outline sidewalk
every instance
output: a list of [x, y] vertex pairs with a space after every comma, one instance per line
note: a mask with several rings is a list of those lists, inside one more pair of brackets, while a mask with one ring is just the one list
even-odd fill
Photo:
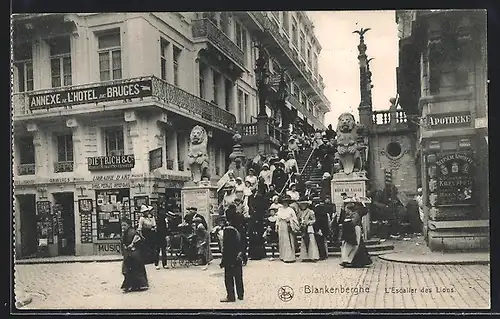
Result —
[[15, 260], [15, 264], [19, 265], [22, 264], [39, 264], [60, 263], [74, 263], [78, 262], [82, 263], [99, 262], [103, 262], [120, 261], [123, 259], [121, 255], [94, 255], [90, 256], [62, 256], [39, 258], [21, 259]]
[[414, 264], [455, 265], [478, 264], [490, 264], [490, 252], [431, 252], [424, 240], [423, 236], [417, 236], [415, 237], [408, 237], [410, 240], [403, 240], [403, 236], [400, 240], [390, 240], [386, 241], [394, 244], [394, 250], [386, 254], [379, 255], [378, 257], [382, 260], [404, 263]]

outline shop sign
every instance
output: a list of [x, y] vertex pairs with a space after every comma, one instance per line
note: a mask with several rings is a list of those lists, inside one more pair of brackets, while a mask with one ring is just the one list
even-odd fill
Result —
[[431, 114], [427, 115], [427, 124], [429, 128], [435, 128], [433, 129], [441, 128], [454, 127], [467, 126], [471, 124], [472, 120], [470, 111], [466, 111], [464, 112], [457, 112], [438, 114]]
[[352, 181], [354, 182], [346, 181], [336, 181], [332, 183], [333, 197], [333, 201], [336, 205], [342, 202], [341, 195], [342, 193], [346, 193], [350, 197], [354, 196], [359, 198], [366, 196], [365, 189], [365, 181]]
[[118, 169], [132, 169], [135, 165], [135, 158], [133, 154], [131, 155], [114, 155], [108, 156], [88, 157], [88, 170], [91, 171], [101, 170]]
[[76, 89], [72, 89], [54, 92], [29, 95], [29, 109], [32, 110], [53, 108], [57, 107], [111, 101], [147, 97], [152, 95], [152, 80], [132, 80], [125, 83], [104, 85], [88, 88]]
[[14, 185], [16, 186], [29, 185], [33, 185], [37, 183], [37, 181], [33, 180], [16, 180], [15, 182], [14, 180]]
[[116, 175], [99, 175], [93, 176], [92, 189], [108, 189], [131, 188], [131, 174], [118, 174]]
[[[466, 205], [473, 204], [474, 194], [474, 187], [473, 183], [474, 175], [474, 162], [468, 153], [449, 153], [441, 154], [437, 154], [436, 169], [436, 194], [437, 195], [436, 206], [447, 205]], [[432, 180], [431, 178], [430, 184], [432, 184]]]
[[153, 150], [152, 149], [149, 153], [149, 170], [151, 171], [158, 168], [161, 168], [163, 164], [162, 160], [163, 158], [163, 153], [162, 155], [163, 148], [161, 147], [158, 148]]
[[96, 254], [101, 255], [121, 254], [121, 245], [118, 243], [99, 243], [101, 244], [96, 244], [94, 245]]

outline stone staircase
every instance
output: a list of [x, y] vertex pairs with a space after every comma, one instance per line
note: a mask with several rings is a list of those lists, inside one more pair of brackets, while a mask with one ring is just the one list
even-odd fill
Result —
[[[380, 239], [376, 238], [365, 240], [365, 244], [370, 255], [377, 255], [381, 254], [386, 253], [394, 249], [394, 245], [389, 243], [384, 242]], [[331, 257], [340, 257], [340, 247], [335, 247], [332, 243], [328, 243], [328, 255]], [[211, 251], [214, 258], [220, 258], [221, 255], [218, 244], [213, 240], [210, 245]], [[271, 247], [266, 244], [266, 253], [267, 257], [271, 257]], [[276, 258], [280, 255], [276, 246], [275, 255]], [[300, 236], [298, 236], [298, 242], [300, 246]], [[298, 257], [299, 253], [296, 254]]]
[[303, 182], [307, 181], [311, 181], [313, 184], [313, 188], [317, 188], [318, 192], [320, 187], [323, 174], [321, 170], [317, 168], [318, 162], [313, 154], [308, 163], [307, 161], [311, 153], [312, 148], [308, 148], [301, 151], [296, 158], [299, 169], [302, 173], [301, 178]]

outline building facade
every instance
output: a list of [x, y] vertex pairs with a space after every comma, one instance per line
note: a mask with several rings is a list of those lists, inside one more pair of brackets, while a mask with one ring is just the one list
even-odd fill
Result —
[[[317, 64], [320, 47], [312, 31], [312, 25], [303, 12], [169, 13], [54, 14], [14, 15], [13, 62], [12, 74], [13, 86], [14, 157], [14, 194], [16, 255], [29, 256], [39, 253], [42, 246], [49, 255], [79, 255], [119, 253], [120, 219], [125, 216], [137, 221], [136, 210], [143, 202], [154, 206], [165, 199], [172, 210], [180, 211], [180, 190], [191, 177], [187, 163], [190, 130], [199, 124], [207, 130], [211, 177], [216, 179], [225, 173], [232, 144], [232, 136], [238, 129], [248, 136], [248, 143], [252, 143], [252, 126], [258, 110], [255, 77], [256, 44], [266, 42], [271, 72], [278, 73], [281, 64], [286, 66], [291, 98], [284, 100], [268, 99], [269, 133], [271, 141], [278, 144], [287, 130], [282, 124], [309, 125], [313, 128], [323, 128], [324, 113], [329, 110]], [[288, 40], [281, 53], [269, 39]], [[297, 45], [283, 32], [304, 36]], [[275, 29], [269, 29], [268, 22], [274, 23]], [[297, 56], [290, 53], [300, 51]]]
[[397, 11], [395, 20], [398, 24], [400, 40], [399, 49], [398, 90], [403, 108], [409, 117], [415, 118], [418, 124], [417, 135], [417, 156], [420, 162], [421, 180], [425, 201], [425, 213], [424, 230], [429, 247], [434, 250], [486, 248], [489, 244], [489, 194], [488, 177], [487, 96], [486, 11], [457, 11], [431, 10], [427, 11]]

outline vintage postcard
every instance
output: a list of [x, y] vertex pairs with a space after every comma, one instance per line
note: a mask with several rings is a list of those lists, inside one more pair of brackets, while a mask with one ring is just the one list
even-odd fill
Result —
[[265, 309], [359, 310], [384, 309], [491, 309], [490, 288], [486, 10], [395, 10], [391, 11], [263, 11], [212, 12], [68, 13], [15, 14], [11, 15], [12, 57], [13, 179], [16, 309], [22, 310], [126, 310]]

